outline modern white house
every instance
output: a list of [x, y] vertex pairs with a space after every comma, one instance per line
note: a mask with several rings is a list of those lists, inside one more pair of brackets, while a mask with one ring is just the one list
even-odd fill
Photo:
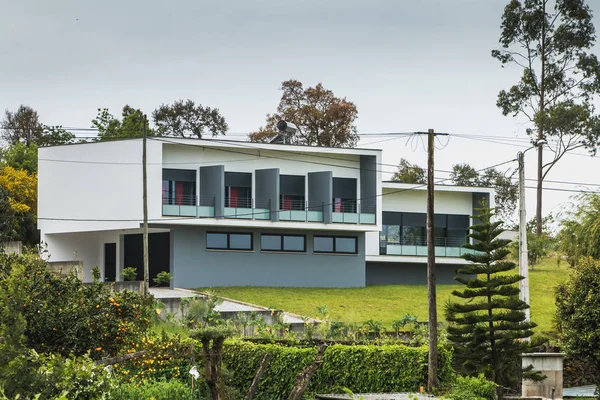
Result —
[[[426, 264], [424, 244], [425, 187], [381, 181], [381, 150], [326, 148], [216, 140], [153, 138], [147, 141], [147, 165], [150, 279], [162, 271], [171, 272], [173, 287], [189, 288], [219, 286], [361, 287], [370, 284], [424, 283]], [[121, 280], [122, 268], [134, 267], [142, 279], [142, 139], [119, 140], [39, 148], [38, 226], [52, 262], [83, 262], [85, 280], [92, 280], [92, 267], [98, 266], [105, 281]], [[483, 197], [493, 204], [493, 189], [445, 186], [436, 188], [436, 252], [440, 273], [438, 283], [451, 282], [457, 266], [464, 262], [460, 257], [474, 208]]]

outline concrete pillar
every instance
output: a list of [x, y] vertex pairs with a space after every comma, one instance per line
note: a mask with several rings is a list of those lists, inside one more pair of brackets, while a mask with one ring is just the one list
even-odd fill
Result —
[[563, 361], [566, 354], [560, 353], [527, 353], [521, 355], [522, 359], [522, 367], [526, 368], [532, 364], [534, 372], [539, 372], [547, 377], [543, 382], [534, 382], [530, 380], [523, 379], [522, 386], [522, 397], [541, 397], [549, 399], [563, 399]]

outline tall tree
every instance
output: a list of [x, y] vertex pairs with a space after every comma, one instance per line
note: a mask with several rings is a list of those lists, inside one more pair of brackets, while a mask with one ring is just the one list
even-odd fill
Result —
[[28, 146], [37, 143], [39, 139], [43, 136], [44, 128], [43, 124], [39, 120], [38, 112], [28, 106], [22, 105], [15, 111], [5, 110], [5, 114], [3, 119], [0, 123], [1, 138], [10, 145], [19, 143], [23, 143]]
[[188, 99], [187, 101], [179, 100], [175, 101], [172, 105], [163, 104], [152, 113], [152, 115], [157, 131], [158, 135], [164, 136], [185, 137], [194, 137], [201, 138], [206, 131], [215, 136], [220, 134], [225, 135], [228, 129], [225, 119], [219, 112], [217, 108], [206, 107], [199, 104], [197, 106], [192, 100]]
[[3, 242], [16, 240], [20, 239], [19, 234], [19, 220], [9, 200], [9, 192], [4, 187], [0, 186], [0, 243]]
[[[98, 129], [98, 141], [128, 138], [138, 138], [143, 136], [144, 120], [144, 113], [139, 109], [135, 109], [129, 105], [125, 105], [122, 110], [122, 119], [120, 120], [114, 117], [107, 108], [98, 109], [98, 113], [96, 118], [92, 120], [92, 126]], [[146, 123], [147, 134], [150, 136], [154, 135], [154, 131]]]
[[510, 220], [513, 215], [516, 208], [518, 197], [518, 183], [511, 181], [511, 175], [506, 176], [504, 173], [495, 169], [487, 169], [481, 172], [476, 171], [473, 167], [465, 163], [453, 165], [450, 177], [454, 184], [459, 186], [476, 187], [490, 187], [496, 190], [495, 200], [496, 204], [496, 210], [499, 216], [506, 220]]
[[557, 237], [560, 249], [567, 257], [568, 263], [574, 266], [580, 257], [592, 257], [600, 260], [600, 195], [593, 193], [587, 193], [579, 196], [579, 202], [575, 209], [568, 214], [561, 222], [560, 226], [561, 228]]
[[506, 274], [516, 268], [516, 264], [505, 259], [510, 252], [507, 247], [511, 240], [497, 238], [503, 232], [502, 221], [492, 222], [493, 211], [487, 208], [479, 210], [477, 218], [480, 222], [471, 227], [472, 233], [468, 236], [475, 241], [462, 247], [472, 251], [462, 256], [468, 263], [457, 271], [460, 275], [454, 278], [467, 288], [453, 291], [452, 295], [461, 300], [460, 302], [449, 302], [446, 306], [446, 318], [450, 324], [448, 328], [448, 338], [455, 348], [456, 360], [462, 373], [471, 374], [485, 373], [488, 378], [502, 387], [511, 386], [518, 377], [512, 376], [516, 366], [520, 364], [520, 354], [528, 349], [528, 345], [521, 340], [533, 335], [532, 329], [537, 325], [526, 321], [524, 310], [530, 306], [519, 299], [519, 289], [516, 285], [523, 277], [516, 274]]
[[0, 167], [5, 166], [9, 166], [15, 169], [21, 169], [25, 170], [31, 174], [37, 173], [38, 161], [38, 149], [37, 145], [26, 146], [26, 145], [20, 142], [0, 150]]
[[282, 119], [297, 126], [297, 130], [291, 137], [291, 143], [296, 144], [312, 146], [341, 147], [355, 147], [359, 139], [355, 123], [358, 113], [356, 105], [345, 98], [336, 97], [332, 91], [324, 88], [321, 83], [305, 89], [300, 81], [292, 79], [282, 83], [281, 89], [283, 93], [276, 114], [267, 114], [266, 125], [249, 135], [250, 140], [254, 142], [268, 142], [279, 134], [275, 124]]
[[565, 154], [578, 148], [585, 147], [595, 154], [600, 134], [599, 119], [594, 110], [594, 99], [600, 92], [600, 64], [597, 57], [590, 52], [596, 39], [591, 10], [584, 0], [511, 0], [504, 10], [501, 27], [500, 48], [492, 51], [492, 55], [504, 65], [513, 64], [523, 69], [521, 80], [507, 91], [502, 89], [498, 96], [497, 105], [505, 115], [522, 115], [532, 123], [533, 127], [527, 130], [528, 134], [538, 139], [546, 139], [554, 157], [544, 164], [542, 146], [538, 147], [537, 179], [536, 234], [542, 234], [542, 184], [548, 173]]
[[398, 181], [403, 183], [422, 184], [426, 183], [425, 169], [422, 168], [415, 164], [412, 164], [406, 159], [402, 157], [399, 163], [397, 172], [395, 172], [391, 179], [393, 181]]
[[[593, 366], [596, 371], [600, 371], [600, 261], [589, 258], [583, 258], [572, 270], [566, 282], [559, 284], [556, 289], [556, 312], [555, 319], [562, 343], [569, 354], [581, 357], [585, 360], [587, 365]], [[594, 383], [600, 387], [600, 375], [596, 374]]]

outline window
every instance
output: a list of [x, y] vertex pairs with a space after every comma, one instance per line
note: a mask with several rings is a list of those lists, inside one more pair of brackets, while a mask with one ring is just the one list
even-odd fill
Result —
[[358, 237], [347, 237], [325, 236], [314, 236], [313, 249], [314, 253], [329, 253], [352, 254], [358, 254]]
[[261, 250], [266, 251], [275, 251], [298, 252], [304, 252], [306, 249], [306, 237], [303, 235], [287, 235], [265, 234], [261, 234]]
[[252, 241], [252, 233], [226, 233], [208, 232], [206, 236], [206, 249], [229, 250], [253, 250]]

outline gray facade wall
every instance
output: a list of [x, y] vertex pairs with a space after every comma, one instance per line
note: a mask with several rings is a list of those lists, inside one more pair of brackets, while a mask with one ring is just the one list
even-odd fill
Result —
[[[366, 266], [366, 285], [394, 285], [399, 284], [422, 285], [427, 284], [427, 263], [402, 263], [380, 262], [368, 262]], [[448, 264], [436, 264], [436, 284], [458, 284], [454, 279], [456, 272], [461, 266]]]
[[314, 204], [323, 204], [323, 222], [327, 224], [332, 222], [332, 215], [333, 185], [333, 177], [331, 171], [326, 171], [322, 172], [318, 172], [308, 173], [308, 195], [309, 207]]
[[225, 182], [224, 184], [225, 174], [223, 165], [219, 165], [213, 166], [200, 167], [200, 191], [201, 199], [205, 197], [214, 197], [214, 212], [216, 218], [223, 218], [224, 212], [224, 190]]
[[[269, 286], [292, 287], [365, 287], [365, 242], [364, 233], [337, 233], [321, 231], [306, 232], [306, 253], [261, 252], [260, 248], [260, 233], [299, 234], [295, 231], [267, 230], [218, 229], [201, 227], [188, 227], [178, 226], [171, 229], [172, 247], [172, 259], [173, 287], [190, 288], [222, 286]], [[206, 230], [213, 232], [253, 232], [254, 251], [206, 250]], [[331, 234], [341, 236], [358, 236], [358, 255], [325, 254], [313, 254], [313, 234], [324, 235]]]
[[279, 203], [280, 181], [280, 171], [277, 167], [273, 169], [264, 169], [255, 171], [255, 198], [262, 200], [270, 200], [271, 221], [279, 221]]
[[372, 156], [360, 155], [360, 190], [361, 204], [367, 211], [375, 210], [377, 202], [377, 160], [376, 156]]

